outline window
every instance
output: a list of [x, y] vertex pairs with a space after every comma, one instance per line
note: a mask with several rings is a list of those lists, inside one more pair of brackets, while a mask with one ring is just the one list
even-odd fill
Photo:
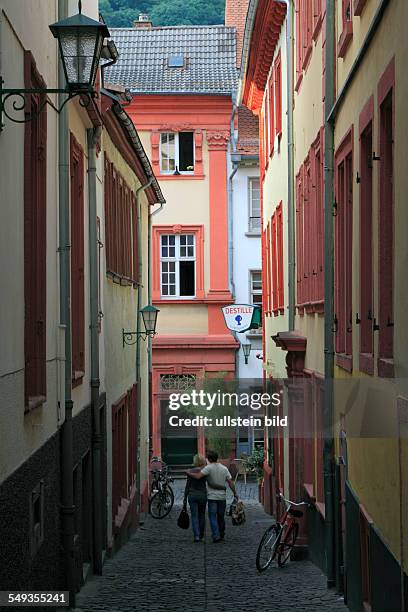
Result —
[[261, 222], [260, 199], [260, 182], [259, 178], [254, 178], [252, 177], [248, 179], [249, 195], [249, 225], [248, 232], [259, 233], [261, 229]]
[[250, 303], [257, 306], [262, 309], [262, 275], [261, 271], [250, 271]]
[[378, 372], [380, 376], [394, 376], [393, 364], [394, 342], [394, 92], [393, 88], [394, 80], [394, 61], [392, 61], [383, 76], [378, 87], [379, 111], [379, 240], [379, 346]]
[[107, 272], [115, 281], [124, 285], [134, 284], [138, 283], [138, 253], [137, 230], [137, 214], [135, 197], [132, 191], [105, 154], [105, 231], [106, 253], [106, 266]]
[[195, 234], [182, 234], [180, 235], [162, 235], [160, 256], [161, 264], [161, 293], [162, 297], [195, 297], [195, 264], [196, 260], [195, 249]]
[[283, 228], [282, 205], [282, 201], [278, 206], [276, 210], [276, 235], [277, 247], [276, 245], [277, 253], [277, 263], [278, 301], [277, 306], [282, 314], [284, 307], [284, 265], [283, 242]]
[[373, 128], [372, 124], [373, 110], [373, 97], [367, 105], [367, 114], [372, 119], [364, 122], [364, 110], [360, 119], [361, 132], [360, 139], [360, 260], [360, 310], [359, 314], [360, 332], [360, 370], [368, 374], [373, 374], [374, 363], [373, 358], [373, 254], [373, 242], [372, 238], [373, 222], [372, 210], [373, 200], [373, 162], [372, 158], [373, 146]]
[[314, 25], [314, 11], [316, 10], [312, 4], [312, 0], [296, 0], [296, 77], [297, 75], [295, 90], [298, 91], [303, 75], [303, 71], [307, 68], [308, 62], [312, 52], [312, 45]]
[[265, 94], [264, 101], [263, 124], [264, 123], [263, 135], [264, 151], [264, 166], [266, 170], [269, 160], [270, 147], [270, 143], [269, 138], [273, 137], [268, 133], [269, 127], [268, 123], [269, 121], [269, 113], [273, 111], [273, 107], [271, 110], [271, 105], [268, 97], [268, 93], [266, 90]]
[[135, 486], [136, 472], [136, 463], [138, 439], [136, 434], [137, 430], [137, 385], [134, 385], [117, 403], [112, 406], [112, 514], [114, 522], [123, 499], [129, 499]]
[[274, 77], [272, 70], [269, 80], [269, 131], [270, 142], [269, 146], [270, 150], [270, 155], [272, 155], [274, 151], [275, 127], [275, 111], [274, 113], [275, 105]]
[[281, 55], [280, 51], [275, 61], [274, 68], [275, 99], [275, 132], [279, 139], [282, 134], [282, 89], [281, 66]]
[[162, 174], [194, 173], [194, 132], [181, 132], [177, 133], [173, 132], [165, 132], [160, 134], [160, 170]]
[[184, 67], [184, 56], [182, 55], [170, 55], [168, 59], [168, 67], [173, 68], [180, 68]]
[[72, 380], [74, 385], [80, 384], [85, 373], [85, 305], [84, 282], [84, 156], [82, 148], [71, 133], [70, 144], [70, 167], [71, 219], [71, 308], [72, 342]]
[[303, 278], [304, 275], [303, 252], [304, 230], [303, 225], [303, 168], [301, 168], [296, 178], [296, 267], [297, 275], [296, 273], [297, 281], [297, 304], [300, 314], [304, 305], [303, 290], [304, 285]]
[[352, 139], [353, 129], [348, 134], [340, 146], [336, 156], [336, 196], [337, 206], [335, 220], [335, 296], [336, 344], [337, 364], [349, 371], [352, 369], [352, 328], [353, 324], [352, 313], [352, 274], [353, 270], [352, 253], [352, 221], [353, 199], [353, 172]]
[[284, 277], [283, 244], [283, 231], [282, 208], [282, 202], [276, 208], [267, 226], [266, 235], [266, 263], [265, 270], [266, 274], [267, 314], [272, 312], [277, 315], [284, 310]]
[[[47, 161], [47, 117], [46, 106], [39, 115], [35, 114], [44, 102], [44, 96], [37, 94], [31, 95], [28, 103], [34, 118], [25, 124], [24, 139], [24, 306], [25, 310], [24, 333], [25, 375], [25, 410], [33, 409], [45, 401], [47, 384], [46, 377], [46, 275], [47, 191], [47, 177], [46, 173]], [[45, 88], [46, 85], [36, 69], [34, 60], [30, 52], [25, 52], [25, 88]]]
[[345, 55], [353, 36], [353, 15], [352, 0], [341, 0], [341, 7], [342, 31], [338, 43], [338, 56], [342, 59]]

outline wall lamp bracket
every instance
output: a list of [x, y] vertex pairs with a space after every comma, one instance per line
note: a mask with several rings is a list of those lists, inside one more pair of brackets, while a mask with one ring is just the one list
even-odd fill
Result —
[[122, 340], [123, 346], [128, 345], [130, 346], [136, 344], [138, 337], [145, 341], [148, 338], [153, 338], [156, 334], [156, 332], [132, 332], [126, 331], [122, 328]]

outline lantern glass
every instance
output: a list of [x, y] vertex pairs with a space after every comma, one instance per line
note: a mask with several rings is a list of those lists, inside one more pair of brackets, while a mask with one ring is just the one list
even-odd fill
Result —
[[140, 310], [143, 320], [145, 328], [147, 334], [155, 334], [156, 332], [157, 317], [159, 310], [153, 306], [146, 306]]
[[110, 35], [106, 25], [82, 15], [78, 14], [50, 26], [51, 31], [58, 40], [61, 58], [69, 90], [83, 90], [90, 91], [94, 86], [102, 50], [104, 39]]
[[245, 359], [245, 363], [247, 364], [248, 363], [248, 359], [251, 351], [251, 343], [242, 343], [242, 348]]

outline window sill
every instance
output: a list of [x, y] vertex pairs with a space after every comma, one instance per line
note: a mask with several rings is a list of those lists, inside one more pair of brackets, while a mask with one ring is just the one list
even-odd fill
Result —
[[259, 238], [261, 237], [261, 233], [260, 231], [258, 232], [253, 231], [249, 231], [245, 233], [245, 236], [251, 238]]
[[351, 373], [353, 368], [352, 357], [351, 355], [343, 354], [336, 354], [336, 365], [341, 368], [350, 373]]
[[[153, 304], [164, 305], [188, 305], [192, 306], [193, 305], [214, 304], [214, 299], [209, 299], [208, 297], [178, 298], [169, 299], [165, 298], [159, 298], [161, 297], [152, 299]], [[233, 303], [230, 299], [230, 301], [224, 299], [219, 303]]]
[[297, 304], [296, 307], [298, 310], [298, 314], [303, 316], [305, 312], [308, 314], [314, 314], [316, 313], [320, 315], [324, 313], [324, 300], [320, 300], [315, 302], [309, 302], [301, 304]]
[[74, 388], [82, 384], [84, 375], [85, 375], [85, 372], [81, 371], [75, 371], [74, 373], [73, 371], [72, 382], [72, 387]]
[[360, 371], [364, 373], [372, 376], [374, 373], [374, 357], [372, 354], [364, 353], [360, 353], [359, 363], [359, 367]]
[[25, 406], [25, 413], [31, 412], [37, 408], [41, 407], [46, 401], [46, 396], [42, 395], [38, 396], [33, 396], [28, 398], [28, 405]]
[[108, 270], [105, 275], [112, 280], [115, 284], [118, 284], [122, 286], [133, 286], [135, 289], [138, 285], [139, 284], [137, 282], [127, 277], [118, 274]]
[[353, 25], [352, 21], [346, 21], [343, 31], [339, 39], [338, 44], [338, 57], [343, 59], [351, 42], [353, 35]]
[[354, 0], [354, 14], [355, 16], [359, 16], [361, 15], [366, 4], [367, 0]]
[[168, 180], [172, 181], [173, 180], [202, 180], [206, 177], [205, 176], [204, 174], [200, 175], [185, 175], [181, 174], [177, 175], [164, 175], [160, 174], [156, 177], [159, 181]]
[[395, 374], [394, 373], [394, 360], [392, 359], [378, 358], [378, 376], [384, 378], [394, 378]]

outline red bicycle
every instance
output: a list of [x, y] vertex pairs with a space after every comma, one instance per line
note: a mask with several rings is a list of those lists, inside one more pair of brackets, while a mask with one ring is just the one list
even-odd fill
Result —
[[277, 562], [279, 567], [283, 567], [290, 556], [292, 550], [295, 545], [299, 530], [299, 526], [298, 519], [303, 516], [303, 512], [294, 508], [301, 506], [311, 506], [306, 502], [295, 503], [289, 500], [280, 495], [280, 497], [286, 504], [286, 509], [278, 522], [271, 525], [265, 532], [258, 547], [256, 559], [256, 566], [259, 572], [265, 571], [270, 565], [273, 560], [277, 557]]

